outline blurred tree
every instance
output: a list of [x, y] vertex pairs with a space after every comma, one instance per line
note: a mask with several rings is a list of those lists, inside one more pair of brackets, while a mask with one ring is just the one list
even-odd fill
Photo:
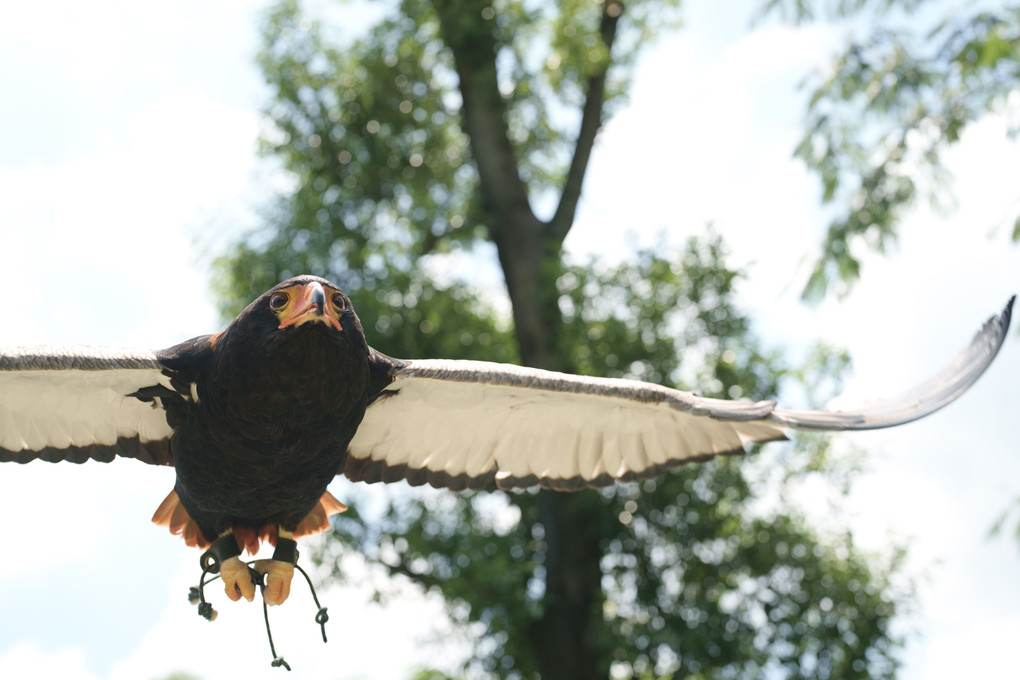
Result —
[[[335, 539], [316, 557], [344, 579], [346, 554], [364, 555], [391, 573], [442, 593], [457, 624], [479, 626], [473, 667], [497, 677], [558, 677], [569, 670], [553, 665], [542, 656], [563, 654], [549, 616], [549, 580], [564, 552], [593, 550], [585, 564], [602, 590], [592, 595], [584, 634], [592, 641], [584, 659], [562, 660], [585, 670], [565, 677], [607, 677], [610, 664], [613, 677], [749, 677], [818, 678], [891, 677], [896, 666], [890, 621], [908, 594], [896, 583], [900, 553], [882, 557], [861, 554], [848, 534], [819, 532], [784, 498], [787, 485], [815, 469], [830, 479], [852, 472], [829, 458], [822, 440], [806, 439], [792, 451], [767, 451], [750, 459], [722, 460], [672, 471], [660, 479], [567, 496], [543, 492], [456, 494], [427, 492], [397, 497], [379, 522], [358, 514], [360, 489], [351, 500], [352, 510], [336, 519]], [[825, 383], [845, 368], [846, 357], [820, 350], [801, 374], [787, 368], [776, 354], [764, 351], [748, 331], [748, 320], [734, 308], [732, 288], [738, 274], [725, 267], [719, 237], [693, 240], [675, 257], [644, 250], [631, 261], [610, 268], [595, 262], [566, 267], [559, 284], [572, 361], [583, 373], [638, 378], [671, 384], [679, 375], [715, 396], [773, 397], [784, 378], [810, 384], [819, 398], [839, 385]], [[567, 535], [544, 514], [551, 499], [571, 500], [580, 535]], [[565, 588], [576, 587], [583, 578], [567, 572]]]
[[[774, 12], [801, 24], [821, 14], [866, 22], [864, 30], [851, 31], [852, 37], [833, 61], [830, 69], [809, 80], [812, 89], [803, 138], [794, 153], [821, 177], [824, 200], [838, 206], [839, 213], [830, 225], [804, 296], [819, 299], [838, 281], [844, 289], [858, 279], [860, 245], [883, 252], [896, 237], [898, 223], [920, 194], [938, 208], [951, 206], [950, 176], [943, 164], [943, 151], [958, 141], [965, 128], [989, 113], [1012, 115], [1010, 135], [1018, 132], [1017, 95], [1020, 88], [1020, 5], [995, 2], [960, 3], [935, 0], [766, 0], [762, 12]], [[1009, 220], [1013, 242], [1020, 241], [1020, 214], [1015, 200]]]
[[[896, 239], [900, 221], [920, 195], [939, 210], [952, 206], [951, 176], [943, 164], [943, 152], [958, 141], [966, 128], [988, 114], [1005, 115], [1013, 138], [1020, 129], [1018, 98], [1020, 91], [1020, 5], [1001, 2], [956, 3], [937, 0], [766, 0], [761, 14], [777, 13], [796, 23], [810, 22], [820, 15], [858, 20], [868, 16], [867, 29], [848, 41], [829, 69], [809, 81], [812, 91], [807, 110], [804, 134], [795, 152], [822, 180], [824, 201], [834, 204], [839, 214], [830, 224], [803, 297], [817, 300], [835, 288], [846, 292], [860, 276], [860, 246], [882, 252]], [[1020, 243], [1020, 192], [1012, 200], [1002, 224], [973, 225], [977, 228], [1010, 229], [1012, 242]], [[991, 534], [997, 534], [1020, 506], [1020, 497], [996, 522]], [[1013, 529], [1020, 539], [1020, 518]]]
[[[616, 266], [569, 263], [563, 251], [597, 132], [626, 86], [627, 67], [654, 31], [677, 20], [675, 3], [644, 0], [592, 2], [545, 3], [401, 0], [361, 37], [331, 35], [350, 6], [324, 7], [320, 21], [289, 0], [275, 5], [267, 18], [260, 64], [274, 92], [264, 146], [288, 171], [294, 186], [267, 216], [266, 227], [238, 243], [219, 262], [220, 281], [232, 309], [284, 277], [308, 270], [336, 280], [352, 295], [373, 345], [392, 355], [489, 359], [562, 370], [696, 385], [711, 396], [774, 397], [782, 380], [824, 390], [847, 364], [839, 353], [819, 352], [805, 369], [793, 370], [754, 339], [731, 297], [737, 273], [726, 267], [719, 237], [692, 240], [681, 253], [645, 251]], [[794, 450], [768, 453], [767, 463], [723, 461], [684, 469], [652, 482], [579, 493], [401, 494], [378, 520], [351, 512], [342, 516], [322, 556], [343, 577], [342, 556], [352, 547], [386, 569], [445, 596], [454, 621], [480, 628], [471, 668], [505, 678], [724, 677], [768, 675], [792, 678], [891, 677], [896, 666], [890, 620], [909, 593], [895, 585], [900, 555], [864, 556], [844, 532], [812, 528], [782, 492], [786, 482], [816, 470], [832, 480], [851, 473], [817, 440], [804, 438]], [[507, 299], [479, 283], [496, 259], [504, 277]]]

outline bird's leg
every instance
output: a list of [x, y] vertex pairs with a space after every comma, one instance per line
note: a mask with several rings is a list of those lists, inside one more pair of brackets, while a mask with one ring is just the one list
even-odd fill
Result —
[[243, 596], [248, 602], [254, 600], [255, 586], [246, 564], [239, 559], [240, 551], [231, 529], [224, 532], [213, 544], [210, 549], [217, 559], [219, 564], [219, 573], [224, 585], [225, 593], [230, 600], [237, 601]]
[[265, 577], [265, 587], [263, 593], [264, 600], [269, 605], [278, 605], [283, 603], [289, 596], [296, 563], [298, 558], [297, 544], [293, 537], [293, 533], [278, 526], [278, 535], [276, 547], [272, 559], [264, 561], [257, 568]]

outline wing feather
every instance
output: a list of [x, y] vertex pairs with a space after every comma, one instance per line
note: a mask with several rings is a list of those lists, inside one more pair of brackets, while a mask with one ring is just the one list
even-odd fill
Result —
[[771, 420], [799, 429], [828, 431], [877, 429], [895, 426], [916, 420], [942, 408], [961, 396], [985, 371], [997, 354], [1008, 332], [1015, 296], [1013, 296], [1000, 314], [989, 319], [975, 336], [971, 343], [952, 360], [943, 370], [913, 389], [896, 398], [880, 401], [856, 410], [831, 412], [812, 410], [792, 410], [776, 408]]
[[479, 488], [494, 481], [501, 489], [536, 485], [561, 490], [604, 486], [619, 480], [635, 480], [655, 476], [677, 466], [721, 455], [741, 453], [748, 444], [783, 439], [788, 428], [811, 430], [876, 429], [920, 419], [954, 400], [970, 387], [994, 359], [1008, 330], [1013, 302], [1011, 298], [1002, 313], [989, 319], [968, 347], [943, 370], [902, 397], [843, 412], [779, 409], [773, 401], [732, 401], [699, 397], [695, 394], [637, 381], [587, 377], [486, 362], [437, 360], [391, 361], [392, 382], [370, 406], [349, 450], [341, 472], [353, 480], [372, 482], [406, 478], [410, 483], [455, 488]]
[[[618, 479], [642, 479], [682, 463], [740, 449], [743, 441], [731, 422], [707, 414], [721, 411], [718, 404], [705, 405], [693, 394], [633, 381], [574, 376], [513, 366], [478, 362], [432, 360], [402, 362], [385, 397], [371, 404], [349, 450], [343, 473], [356, 481], [382, 481], [385, 470], [406, 465], [403, 473], [413, 481], [439, 486], [464, 485], [474, 488], [493, 480], [502, 488], [537, 485], [565, 489], [607, 485]], [[761, 422], [746, 435], [757, 442], [784, 438], [783, 426]], [[741, 402], [731, 416], [741, 420], [771, 411], [771, 401], [746, 406]]]
[[72, 345], [68, 346], [33, 346], [0, 349], [0, 461], [27, 462], [33, 460], [83, 462], [89, 459], [108, 461], [117, 456], [133, 457], [153, 464], [172, 464], [168, 442], [172, 433], [163, 410], [153, 401], [145, 401], [132, 395], [141, 389], [167, 383], [156, 354], [148, 351]]

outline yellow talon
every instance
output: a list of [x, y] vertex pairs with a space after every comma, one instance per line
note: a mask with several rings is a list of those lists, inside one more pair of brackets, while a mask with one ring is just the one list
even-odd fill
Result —
[[281, 605], [289, 596], [295, 565], [287, 562], [272, 560], [266, 578], [266, 588], [264, 596], [268, 605]]
[[220, 575], [223, 582], [226, 595], [231, 600], [237, 602], [242, 596], [249, 602], [254, 599], [255, 591], [255, 585], [251, 578], [247, 565], [241, 561], [237, 556], [225, 559], [220, 565]]
[[[277, 559], [258, 560], [254, 566], [255, 570], [264, 576], [263, 598], [267, 605], [279, 605], [284, 603], [289, 596], [295, 569], [295, 565], [293, 562]], [[277, 526], [278, 538], [293, 542], [293, 532], [286, 530], [281, 526]], [[276, 548], [279, 552], [279, 544]], [[274, 554], [274, 558], [278, 555]]]
[[265, 587], [263, 591], [263, 597], [267, 605], [279, 605], [284, 603], [290, 594], [291, 584], [294, 575], [295, 565], [291, 563], [278, 560], [265, 559], [254, 562], [253, 566], [256, 571], [265, 576]]

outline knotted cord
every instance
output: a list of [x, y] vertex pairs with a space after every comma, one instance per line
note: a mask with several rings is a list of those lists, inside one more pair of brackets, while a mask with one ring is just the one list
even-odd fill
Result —
[[[205, 586], [220, 577], [220, 559], [212, 550], [204, 552], [200, 561], [202, 569], [199, 585], [190, 587], [189, 602], [198, 605], [198, 614], [209, 621], [214, 621], [218, 613], [205, 598], [204, 590]], [[266, 586], [264, 576], [251, 566], [258, 560], [252, 560], [245, 563], [253, 583], [257, 584], [263, 597], [263, 611], [268, 640], [272, 657], [271, 667], [283, 667], [290, 671], [291, 667], [276, 651], [270, 627], [267, 604], [265, 600], [264, 591]], [[317, 610], [314, 621], [320, 626], [323, 642], [327, 642], [325, 625], [328, 620], [327, 608], [322, 606], [318, 599], [314, 586], [309, 576], [303, 568], [296, 564], [295, 556], [295, 567], [307, 583]]]

